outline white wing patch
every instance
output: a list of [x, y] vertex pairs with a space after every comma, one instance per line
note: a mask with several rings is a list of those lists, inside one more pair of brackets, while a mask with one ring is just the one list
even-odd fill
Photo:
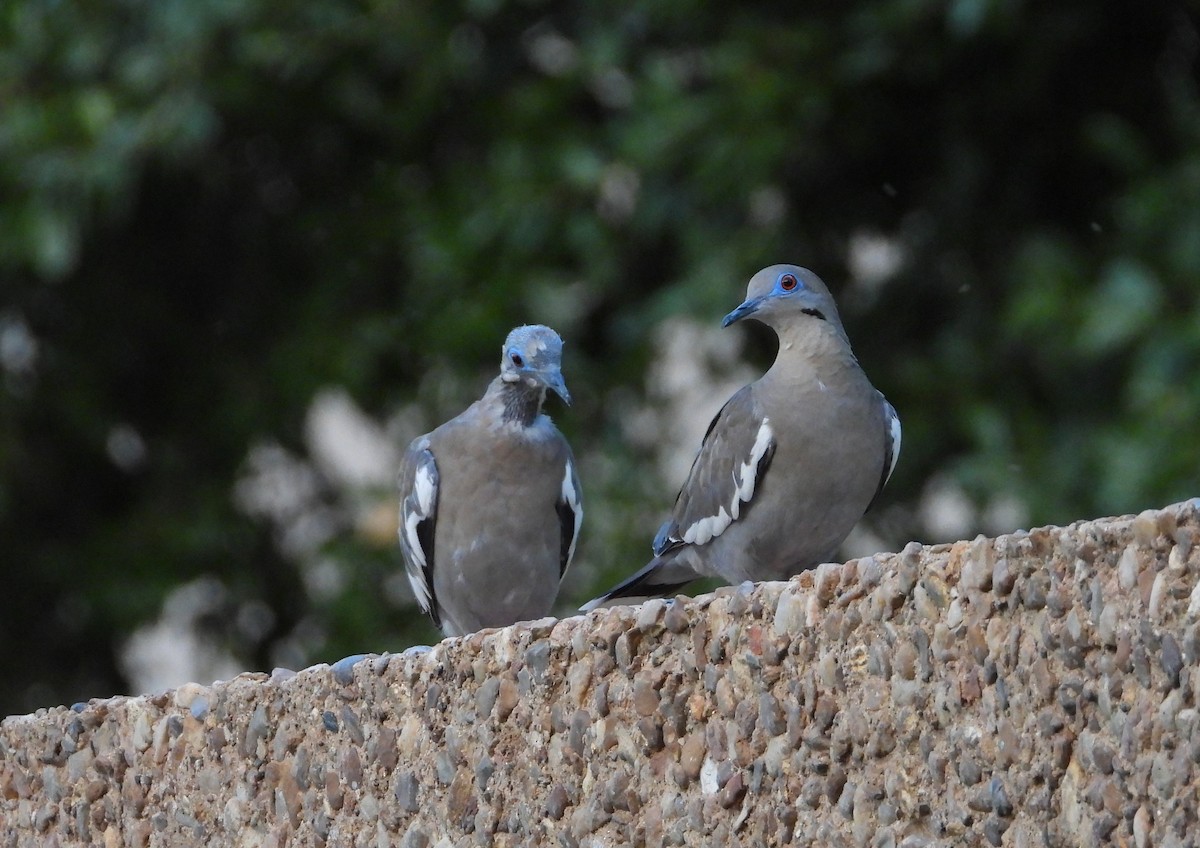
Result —
[[406, 575], [413, 590], [416, 599], [423, 612], [429, 615], [432, 604], [432, 597], [427, 584], [424, 580], [419, 578], [410, 571], [406, 571]]
[[731, 503], [731, 510], [735, 519], [740, 509], [739, 501], [748, 503], [752, 499], [757, 483], [756, 475], [758, 465], [770, 444], [773, 433], [769, 425], [769, 419], [764, 417], [759, 429], [749, 460], [741, 465], [740, 472], [740, 477], [734, 497]]
[[764, 418], [760, 426], [748, 458], [733, 475], [734, 492], [727, 510], [723, 505], [716, 515], [703, 518], [692, 524], [682, 535], [682, 541], [687, 544], [703, 545], [720, 535], [741, 515], [742, 504], [750, 502], [754, 495], [758, 483], [757, 476], [759, 465], [771, 445], [773, 434], [768, 418]]
[[574, 525], [567, 557], [567, 566], [573, 559], [583, 519], [583, 512], [578, 492], [575, 485], [575, 476], [572, 464], [568, 459], [565, 468], [565, 472], [561, 487], [561, 499], [572, 511], [574, 518]]
[[896, 411], [890, 403], [885, 400], [886, 412], [888, 418], [890, 442], [890, 463], [883, 481], [884, 485], [889, 480], [897, 464], [901, 447], [902, 432], [900, 420]]
[[417, 525], [429, 516], [432, 506], [434, 485], [431, 472], [427, 467], [421, 466], [415, 471], [413, 492], [416, 497], [415, 510], [405, 503], [404, 530], [409, 547], [418, 563], [424, 568], [428, 565], [427, 557], [417, 533]]
[[434, 507], [436, 490], [435, 471], [431, 465], [420, 464], [415, 471], [412, 493], [401, 502], [401, 531], [408, 550], [419, 569], [406, 569], [406, 575], [421, 608], [428, 614], [431, 610], [433, 599], [432, 588], [429, 582], [429, 565], [428, 556], [422, 545], [417, 527], [430, 516]]
[[734, 520], [722, 505], [718, 515], [707, 517], [696, 522], [690, 526], [683, 536], [683, 541], [688, 544], [703, 545], [722, 533]]

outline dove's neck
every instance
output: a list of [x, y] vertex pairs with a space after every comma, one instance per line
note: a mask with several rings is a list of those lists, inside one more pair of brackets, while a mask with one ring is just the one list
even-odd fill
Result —
[[540, 415], [546, 392], [545, 388], [538, 386], [531, 386], [524, 380], [509, 383], [498, 377], [489, 386], [486, 396], [499, 410], [501, 420], [505, 423], [525, 427], [531, 426]]
[[836, 384], [845, 377], [859, 372], [859, 366], [847, 340], [838, 327], [831, 325], [814, 326], [810, 324], [797, 331], [779, 333], [779, 348], [775, 361], [763, 378], [764, 382], [775, 382], [792, 386], [807, 383], [822, 385]]

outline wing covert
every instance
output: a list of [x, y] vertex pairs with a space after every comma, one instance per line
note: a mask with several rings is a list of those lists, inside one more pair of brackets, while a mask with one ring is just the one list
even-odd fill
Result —
[[435, 459], [426, 439], [412, 445], [406, 455], [399, 482], [401, 499], [400, 512], [399, 539], [408, 579], [418, 602], [424, 612], [430, 616], [436, 626], [441, 627], [440, 617], [433, 586], [433, 573], [435, 565], [434, 544], [440, 479]]
[[885, 430], [884, 445], [884, 459], [879, 483], [871, 501], [872, 506], [889, 480], [896, 466], [900, 452], [902, 433], [900, 420], [894, 407], [880, 392], [879, 397], [883, 404]]
[[560, 560], [560, 580], [565, 573], [573, 558], [583, 518], [581, 486], [575, 468], [573, 460], [568, 453], [559, 499], [556, 504], [556, 510], [559, 520], [561, 537]]
[[748, 509], [769, 467], [776, 448], [776, 441], [768, 418], [759, 414], [755, 408], [751, 387], [747, 386], [733, 395], [712, 420], [686, 480], [677, 497], [671, 517], [660, 529], [654, 541], [654, 554], [660, 556], [674, 548], [685, 544], [703, 545], [720, 535]]

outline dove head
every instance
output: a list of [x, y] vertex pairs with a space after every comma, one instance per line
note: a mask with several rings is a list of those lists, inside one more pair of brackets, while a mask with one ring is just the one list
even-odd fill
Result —
[[511, 331], [502, 347], [501, 378], [505, 383], [520, 383], [533, 388], [549, 389], [570, 405], [570, 397], [561, 370], [563, 343], [561, 337], [551, 328], [541, 325], [524, 325]]
[[746, 300], [723, 319], [722, 326], [727, 326], [750, 316], [780, 332], [786, 326], [794, 324], [806, 327], [808, 322], [813, 322], [811, 329], [832, 329], [845, 339], [845, 332], [833, 298], [823, 281], [813, 271], [793, 265], [782, 264], [770, 266], [756, 273], [748, 283]]

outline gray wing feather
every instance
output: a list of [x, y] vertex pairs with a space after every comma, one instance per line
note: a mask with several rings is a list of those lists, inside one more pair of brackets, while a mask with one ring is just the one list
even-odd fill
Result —
[[429, 439], [423, 437], [412, 444], [406, 454], [399, 476], [399, 484], [401, 500], [400, 513], [399, 540], [408, 579], [421, 608], [432, 619], [435, 626], [441, 627], [439, 608], [434, 592], [433, 577], [435, 562], [434, 543], [440, 478], [434, 456], [429, 447]]
[[560, 579], [564, 575], [573, 558], [583, 517], [582, 498], [582, 491], [575, 465], [568, 448], [566, 467], [561, 491], [556, 504], [556, 511], [559, 519], [561, 539], [560, 554]]
[[687, 545], [703, 545], [720, 534], [749, 510], [774, 455], [776, 443], [767, 419], [756, 410], [751, 387], [747, 386], [735, 394], [711, 421], [687, 478], [678, 495], [670, 518], [662, 525], [653, 543], [654, 559], [636, 573], [606, 593], [584, 605], [581, 610], [588, 611], [615, 599], [652, 597], [670, 594], [686, 585], [698, 576], [689, 565], [678, 560], [671, 552]]
[[684, 544], [704, 544], [722, 532], [749, 508], [774, 455], [776, 443], [767, 419], [756, 411], [750, 386], [746, 386], [732, 396], [710, 423], [688, 476], [678, 495], [670, 518], [661, 527], [654, 541], [654, 552], [657, 557]]

